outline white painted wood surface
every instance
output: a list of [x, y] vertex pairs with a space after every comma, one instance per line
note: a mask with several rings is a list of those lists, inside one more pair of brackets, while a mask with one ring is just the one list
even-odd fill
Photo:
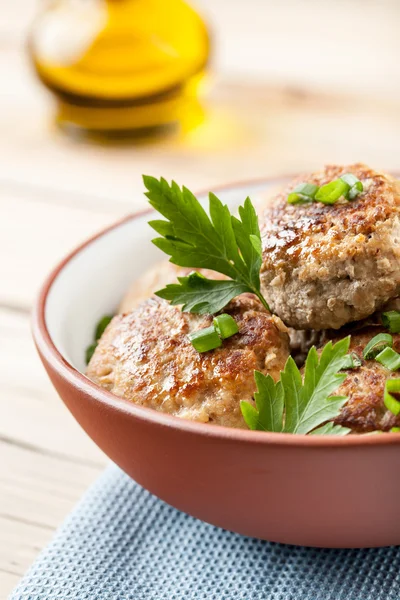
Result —
[[31, 74], [23, 44], [36, 4], [35, 0], [15, 0], [0, 7], [0, 459], [0, 598], [5, 598], [78, 498], [104, 467], [107, 460], [79, 428], [55, 394], [38, 359], [30, 337], [29, 312], [41, 280], [62, 255], [87, 236], [121, 216], [144, 206], [140, 175], [144, 172], [178, 179], [194, 189], [207, 188], [224, 182], [317, 167], [324, 162], [348, 162], [359, 160], [390, 169], [400, 168], [398, 141], [400, 137], [400, 78], [397, 65], [400, 52], [400, 38], [397, 34], [400, 5], [396, 0], [369, 1], [263, 0], [205, 0], [198, 2], [213, 22], [216, 38], [215, 84], [207, 103], [207, 121], [184, 139], [176, 137], [138, 147], [97, 146], [64, 138], [51, 124], [52, 101]]

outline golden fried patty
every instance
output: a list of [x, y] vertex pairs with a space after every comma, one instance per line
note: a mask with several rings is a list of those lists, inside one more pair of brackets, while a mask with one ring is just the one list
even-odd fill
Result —
[[207, 422], [233, 427], [246, 427], [240, 409], [240, 400], [251, 401], [255, 388], [253, 372], [258, 370], [278, 380], [289, 354], [289, 344], [286, 329], [279, 319], [270, 315], [256, 298], [244, 293], [232, 301], [224, 310], [235, 318], [239, 327], [239, 333], [224, 341], [223, 346], [215, 350], [200, 354], [192, 347], [187, 334], [212, 324], [212, 316], [186, 313], [158, 298], [150, 298], [131, 312], [114, 317], [101, 339], [87, 369], [87, 376], [99, 385], [119, 396], [146, 407], [196, 421]]
[[[286, 325], [299, 329], [337, 329], [349, 322], [366, 318], [400, 292], [400, 183], [390, 176], [373, 170], [361, 163], [347, 166], [328, 166], [319, 172], [302, 176], [292, 182], [285, 191], [268, 204], [260, 220], [263, 249], [263, 263], [261, 271], [262, 292], [274, 313], [280, 316]], [[287, 195], [303, 180], [321, 186], [347, 173], [352, 173], [362, 181], [365, 190], [354, 200], [349, 202], [344, 200], [330, 206], [317, 202], [300, 205], [287, 204]]]
[[[388, 370], [375, 360], [363, 360], [363, 351], [368, 342], [384, 329], [374, 327], [369, 327], [351, 336], [350, 352], [355, 352], [362, 361], [360, 368], [346, 370], [347, 378], [334, 395], [348, 396], [348, 401], [342, 409], [340, 415], [336, 418], [335, 423], [351, 428], [354, 432], [363, 433], [379, 430], [388, 431], [395, 426], [400, 426], [400, 416], [395, 417], [384, 405], [384, 391], [385, 383], [388, 378], [399, 378], [399, 373]], [[392, 336], [394, 341], [393, 348], [400, 353], [400, 333]]]

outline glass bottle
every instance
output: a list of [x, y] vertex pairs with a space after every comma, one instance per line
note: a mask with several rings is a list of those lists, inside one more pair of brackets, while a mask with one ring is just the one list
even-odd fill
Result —
[[187, 119], [190, 114], [209, 56], [209, 38], [206, 26], [200, 16], [182, 0], [53, 0], [45, 5], [33, 24], [29, 42], [29, 50], [37, 73], [42, 81], [55, 95], [58, 105], [57, 121], [62, 127], [72, 126], [81, 130], [106, 134], [153, 130]]

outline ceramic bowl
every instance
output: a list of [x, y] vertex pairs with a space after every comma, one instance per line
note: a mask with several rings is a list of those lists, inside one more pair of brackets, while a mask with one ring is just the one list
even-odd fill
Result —
[[[331, 436], [308, 436], [247, 431], [191, 422], [144, 408], [119, 398], [100, 388], [85, 377], [84, 350], [91, 341], [96, 321], [104, 314], [115, 310], [128, 284], [163, 256], [150, 242], [152, 235], [148, 213], [129, 217], [105, 230], [76, 249], [57, 266], [43, 286], [34, 311], [33, 328], [36, 345], [49, 376], [60, 396], [82, 427], [108, 456], [141, 485], [168, 503], [189, 514], [220, 527], [246, 535], [283, 543], [325, 547], [371, 547], [400, 544], [399, 500], [400, 496], [400, 434], [337, 437]], [[218, 190], [219, 198], [234, 207], [249, 194], [252, 198], [284, 181], [269, 180], [232, 186]]]

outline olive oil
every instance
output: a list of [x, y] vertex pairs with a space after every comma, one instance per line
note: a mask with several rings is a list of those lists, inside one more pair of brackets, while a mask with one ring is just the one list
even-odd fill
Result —
[[30, 54], [40, 79], [55, 94], [58, 104], [57, 122], [63, 126], [72, 126], [90, 132], [109, 133], [157, 129], [188, 118], [209, 58], [209, 38], [206, 26], [200, 16], [187, 4], [181, 0], [58, 0], [45, 6], [34, 22], [29, 43]]

